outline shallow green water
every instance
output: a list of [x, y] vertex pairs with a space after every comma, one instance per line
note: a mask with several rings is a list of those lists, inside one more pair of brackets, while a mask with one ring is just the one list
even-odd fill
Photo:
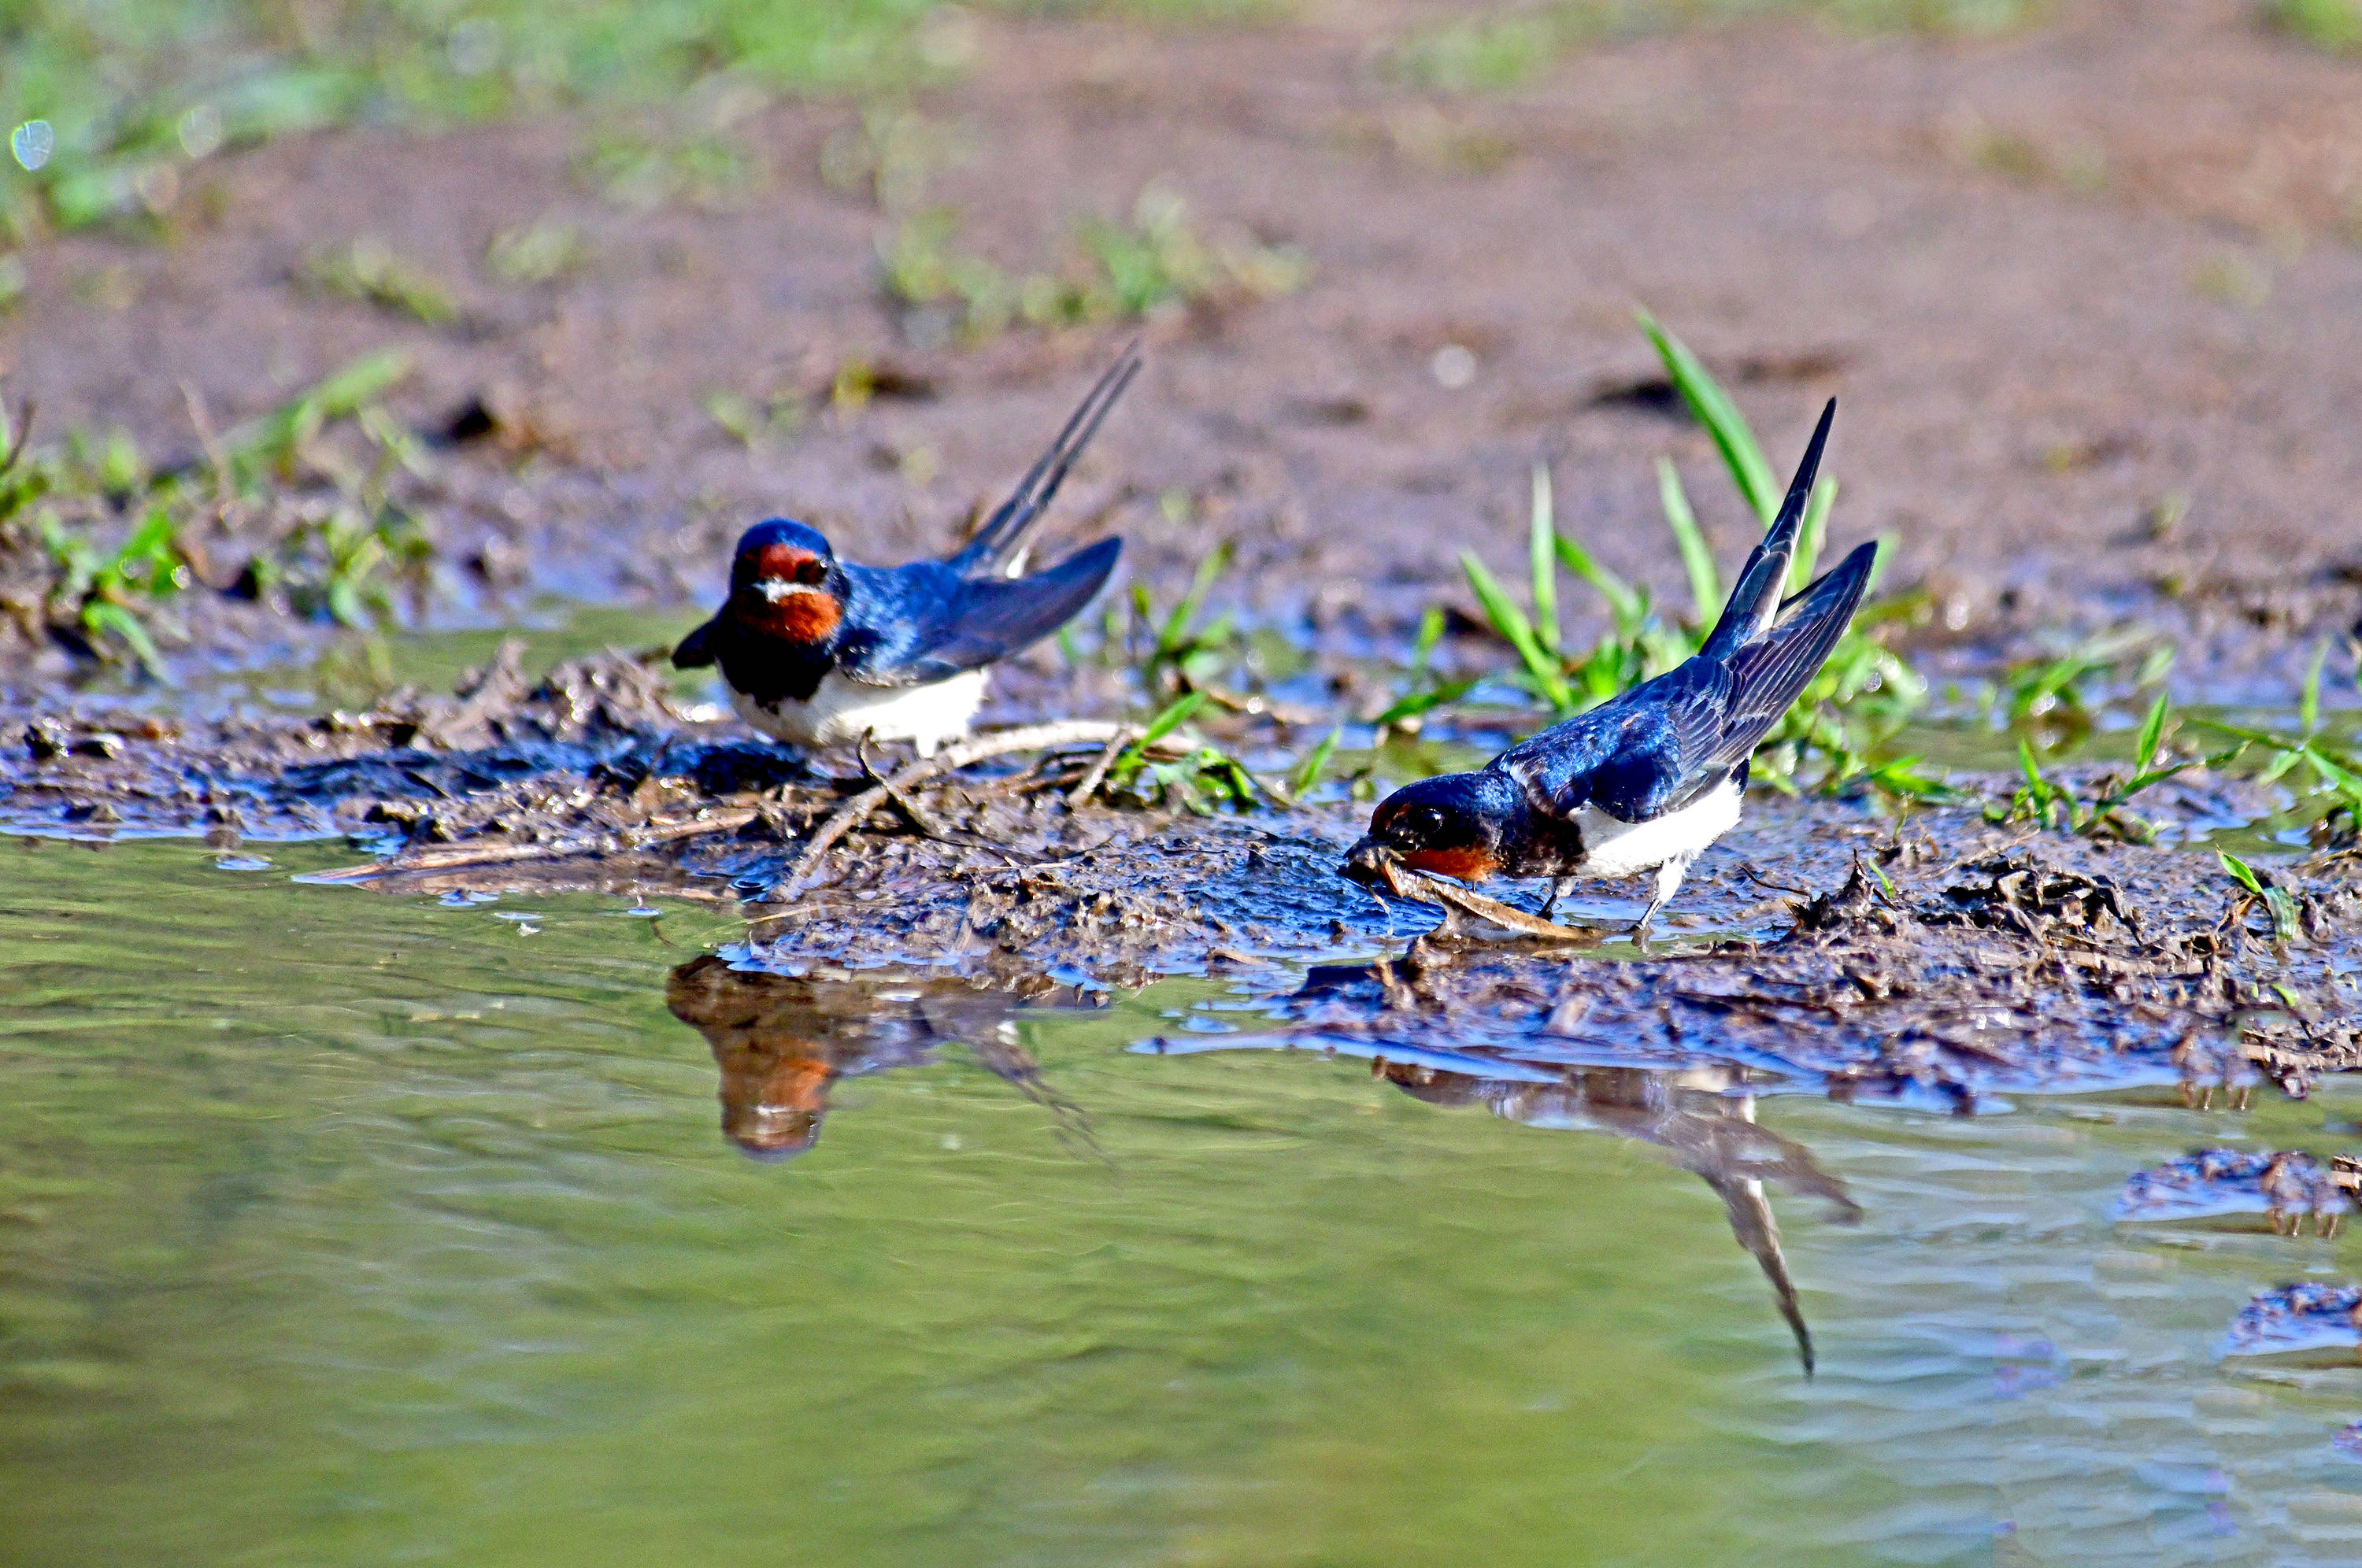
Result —
[[329, 846], [268, 846], [269, 868], [228, 870], [186, 842], [24, 848], [0, 852], [0, 1561], [27, 1563], [1233, 1564], [2352, 1562], [2362, 1555], [2362, 1469], [2330, 1442], [2362, 1409], [2362, 1371], [2226, 1365], [2212, 1353], [2250, 1290], [2352, 1261], [2351, 1247], [2214, 1227], [2114, 1227], [2104, 1207], [2130, 1169], [2225, 1134], [2338, 1149], [2352, 1131], [2337, 1100], [2205, 1117], [2144, 1095], [2033, 1105], [1969, 1122], [1772, 1099], [1760, 1115], [1849, 1185], [1867, 1219], [1841, 1229], [1808, 1199], [1774, 1199], [1822, 1362], [1808, 1384], [1765, 1286], [1705, 1186], [1637, 1143], [1419, 1103], [1353, 1063], [1304, 1054], [1127, 1052], [1223, 985], [1177, 981], [1106, 1010], [1022, 1012], [1014, 1034], [1070, 1113], [1026, 1097], [960, 1046], [837, 1086], [816, 1147], [784, 1165], [747, 1160], [720, 1135], [716, 1055], [667, 1009], [667, 976], [731, 928], [694, 908], [651, 922], [610, 898], [450, 906], [287, 879], [348, 856]]

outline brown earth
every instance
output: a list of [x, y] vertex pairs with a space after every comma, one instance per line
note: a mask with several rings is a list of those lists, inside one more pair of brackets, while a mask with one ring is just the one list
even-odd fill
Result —
[[[1350, 801], [1209, 817], [1077, 796], [1098, 746], [932, 778], [860, 808], [868, 777], [687, 723], [647, 667], [608, 656], [528, 679], [507, 658], [483, 668], [449, 699], [402, 694], [371, 712], [265, 724], [113, 731], [45, 719], [0, 756], [0, 818], [41, 834], [202, 831], [226, 855], [255, 837], [343, 835], [381, 857], [328, 877], [402, 896], [581, 889], [741, 902], [752, 921], [740, 965], [821, 979], [919, 972], [947, 985], [1041, 998], [1079, 986], [1099, 997], [1173, 973], [1234, 976], [1253, 1036], [1433, 1066], [1435, 1050], [1529, 1077], [1573, 1064], [1664, 1070], [1727, 1061], [1795, 1088], [1972, 1110], [1992, 1091], [2171, 1082], [2241, 1095], [2262, 1074], [2301, 1095], [2316, 1074], [2362, 1066], [2349, 990], [2361, 897], [2351, 847], [2265, 872], [2273, 898], [2254, 898], [2176, 839], [2267, 809], [2259, 786], [2192, 772], [2142, 798], [2165, 844], [2114, 843], [2002, 823], [1957, 806], [1888, 821], [1867, 801], [1758, 799], [1684, 885], [1650, 963], [1626, 940], [1634, 888], [1587, 887], [1571, 919], [1591, 934], [1573, 943], [1512, 940], [1338, 875], [1367, 809]], [[853, 831], [823, 852], [814, 830], [843, 812]], [[31, 835], [13, 853], [77, 852]]]
[[[1657, 514], [1650, 459], [1672, 452], [1726, 555], [1747, 532], [1701, 433], [1668, 415], [1628, 310], [1644, 302], [1723, 370], [1783, 464], [1824, 395], [1839, 394], [1838, 540], [1893, 533], [1900, 581], [1924, 579], [1965, 651], [1981, 657], [2134, 616], [2180, 635], [2185, 676], [2208, 696], [2285, 695], [2316, 632], [2343, 631], [2362, 609], [2361, 352], [2362, 71], [2269, 33], [2228, 0], [2072, 5], [2055, 24], [1994, 41], [1847, 36], [1797, 17], [1600, 46], [1512, 94], [1456, 99], [1417, 92], [1380, 69], [1385, 43], [1438, 8], [1341, 0], [1269, 27], [1157, 30], [1120, 21], [982, 20], [977, 68], [916, 102], [966, 146], [931, 192], [964, 215], [964, 242], [1017, 271], [1057, 266], [1076, 215], [1121, 214], [1153, 179], [1185, 193], [1201, 226], [1301, 246], [1317, 271], [1300, 293], [1153, 329], [1153, 362], [1063, 505], [1064, 526], [1131, 535], [1135, 571], [1168, 582], [1222, 536], [1245, 552], [1233, 589], [1271, 612], [1392, 630], [1455, 583], [1462, 544], [1514, 567], [1527, 466], [1556, 461], [1562, 517], [1611, 564], [1676, 593], [1680, 569]], [[229, 159], [169, 244], [76, 237], [30, 252], [30, 292], [0, 333], [7, 395], [39, 400], [46, 427], [127, 425], [154, 451], [192, 447], [183, 382], [226, 425], [382, 343], [412, 348], [422, 366], [398, 406], [427, 429], [478, 397], [503, 415], [498, 438], [446, 452], [428, 516], [453, 559], [482, 558], [488, 587], [530, 587], [668, 603], [710, 592], [737, 529], [778, 510], [821, 522], [856, 557], [932, 550], [1024, 463], [1120, 336], [1014, 334], [972, 351], [911, 349], [878, 289], [872, 255], [892, 220], [819, 177], [821, 148], [856, 118], [850, 105], [768, 107], [729, 127], [763, 172], [716, 203], [629, 211], [591, 194], [577, 170], [589, 128], [557, 120], [424, 137], [363, 128]], [[933, 386], [928, 400], [884, 399], [749, 453], [702, 412], [708, 392], [809, 391], [850, 357], [891, 361]], [[304, 292], [292, 280], [306, 249], [369, 235], [455, 284], [467, 314], [445, 330]], [[480, 259], [494, 232], [555, 215], [589, 237], [586, 268], [543, 288], [493, 282]], [[1476, 356], [1473, 385], [1445, 390], [1429, 361], [1455, 342]], [[2164, 528], [2148, 519], [2177, 496], [2188, 513]]]

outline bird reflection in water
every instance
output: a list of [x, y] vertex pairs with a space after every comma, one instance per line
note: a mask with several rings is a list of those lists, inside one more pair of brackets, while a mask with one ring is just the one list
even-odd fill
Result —
[[723, 957], [708, 955], [677, 967], [668, 977], [666, 999], [671, 1013], [703, 1034], [719, 1070], [723, 1135], [751, 1158], [772, 1164], [811, 1150], [816, 1142], [837, 1079], [931, 1062], [939, 1044], [959, 1042], [988, 1070], [1050, 1111], [1061, 1143], [1098, 1154], [1080, 1110], [1052, 1090], [1008, 1026], [1021, 999], [955, 980], [892, 976], [828, 978], [734, 969]]
[[1827, 1199], [1839, 1223], [1857, 1223], [1861, 1211], [1838, 1178], [1817, 1166], [1806, 1148], [1754, 1122], [1754, 1099], [1739, 1069], [1710, 1066], [1676, 1071], [1573, 1066], [1551, 1081], [1485, 1077], [1380, 1057], [1373, 1059], [1373, 1071], [1418, 1099], [1438, 1105], [1481, 1106], [1504, 1119], [1540, 1128], [1601, 1131], [1650, 1143], [1665, 1151], [1674, 1164], [1699, 1176], [1723, 1202], [1735, 1237], [1758, 1263], [1772, 1287], [1779, 1310], [1793, 1331], [1807, 1377], [1815, 1369], [1815, 1348], [1783, 1251], [1779, 1231], [1765, 1193], [1766, 1180]]

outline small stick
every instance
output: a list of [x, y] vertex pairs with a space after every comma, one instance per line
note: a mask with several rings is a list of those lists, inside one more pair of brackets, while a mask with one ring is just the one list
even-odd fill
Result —
[[886, 798], [922, 836], [938, 841], [948, 841], [952, 837], [934, 818], [897, 787], [894, 781], [877, 773], [866, 754], [866, 735], [856, 746], [856, 756], [866, 778], [883, 790]]
[[540, 844], [458, 845], [393, 856], [383, 862], [315, 874], [309, 880], [332, 883], [364, 882], [392, 877], [426, 874], [617, 850], [630, 851], [738, 829], [754, 821], [758, 813], [753, 808], [734, 808], [700, 819], [657, 823], [615, 834], [583, 835]]
[[25, 452], [37, 409], [37, 403], [28, 397], [22, 405], [19, 414], [8, 427], [8, 446], [5, 454], [0, 454], [0, 476], [4, 476], [16, 466]]
[[773, 899], [783, 899], [800, 891], [803, 882], [831, 847], [867, 814], [890, 799], [893, 792], [934, 776], [996, 756], [1092, 742], [1109, 743], [1127, 727], [1106, 721], [1072, 721], [1016, 728], [944, 748], [934, 757], [918, 761], [839, 807], [812, 836], [787, 875], [770, 889]]
[[1559, 941], [1571, 941], [1595, 944], [1601, 940], [1601, 933], [1571, 927], [1540, 918], [1505, 903], [1442, 881], [1418, 871], [1397, 866], [1390, 857], [1377, 862], [1389, 891], [1410, 900], [1442, 904], [1451, 913], [1465, 913], [1524, 934]]
[[1118, 756], [1141, 733], [1127, 724], [1120, 728], [1108, 741], [1104, 748], [1076, 787], [1066, 795], [1069, 807], [1079, 806], [1087, 801], [1098, 790]]

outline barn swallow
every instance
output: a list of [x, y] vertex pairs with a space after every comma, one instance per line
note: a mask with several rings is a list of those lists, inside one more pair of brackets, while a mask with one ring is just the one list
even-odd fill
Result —
[[984, 694], [988, 667], [1053, 633], [1083, 609], [1105, 585], [1121, 552], [1121, 539], [1106, 539], [1032, 576], [1023, 576], [1029, 533], [1142, 361], [1134, 344], [1094, 386], [1050, 447], [966, 547], [947, 559], [878, 569], [841, 561], [825, 536], [805, 523], [775, 517], [745, 531], [735, 547], [728, 601], [713, 617], [687, 636], [671, 656], [677, 668], [720, 665], [741, 719], [761, 734], [808, 747], [869, 739], [913, 741], [922, 756], [966, 734]]
[[1772, 1289], [1775, 1306], [1794, 1334], [1805, 1376], [1815, 1373], [1816, 1350], [1783, 1249], [1781, 1233], [1764, 1189], [1766, 1179], [1827, 1199], [1838, 1224], [1858, 1224], [1862, 1212], [1841, 1181], [1819, 1166], [1807, 1148], [1754, 1123], [1754, 1099], [1727, 1068], [1697, 1068], [1677, 1073], [1625, 1067], [1571, 1067], [1556, 1081], [1495, 1079], [1379, 1058], [1374, 1071], [1413, 1097], [1438, 1105], [1480, 1105], [1503, 1119], [1547, 1129], [1592, 1129], [1660, 1146], [1679, 1165], [1699, 1176], [1724, 1203], [1734, 1238], [1754, 1257]]
[[1858, 607], [1875, 558], [1875, 546], [1863, 545], [1791, 600], [1780, 598], [1837, 404], [1829, 402], [1775, 521], [1750, 555], [1718, 620], [1696, 655], [1679, 667], [1505, 752], [1481, 770], [1429, 778], [1394, 792], [1376, 808], [1366, 836], [1348, 854], [1346, 874], [1365, 881], [1376, 876], [1382, 856], [1468, 882], [1492, 878], [1553, 878], [1546, 914], [1570, 881], [1656, 872], [1654, 893], [1632, 933], [1644, 944], [1650, 924], [1703, 849], [1738, 823], [1751, 753], [1820, 668]]

